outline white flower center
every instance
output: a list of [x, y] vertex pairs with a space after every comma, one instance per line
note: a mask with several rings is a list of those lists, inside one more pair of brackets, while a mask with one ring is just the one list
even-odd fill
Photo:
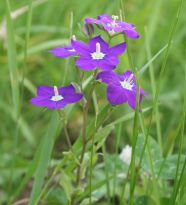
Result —
[[115, 28], [118, 24], [117, 25], [116, 20], [120, 19], [119, 18], [118, 16], [112, 15], [112, 17], [113, 21], [110, 23], [110, 27]]
[[100, 60], [104, 58], [105, 56], [105, 54], [101, 52], [101, 48], [100, 43], [96, 43], [96, 52], [91, 53], [91, 56], [93, 60]]
[[134, 82], [132, 78], [133, 78], [133, 74], [131, 74], [129, 78], [124, 80], [125, 81], [120, 81], [121, 86], [125, 89], [129, 90], [133, 90], [132, 89], [134, 85]]
[[73, 49], [68, 49], [69, 52], [75, 52], [77, 50]]
[[115, 21], [119, 19], [119, 16], [113, 15], [112, 16], [113, 21]]
[[52, 96], [50, 100], [53, 101], [58, 102], [56, 101], [60, 101], [64, 99], [62, 95], [59, 95], [58, 89], [57, 86], [54, 86], [54, 96]]
[[119, 17], [114, 15], [112, 15], [112, 17], [113, 21], [108, 23], [107, 22], [107, 26], [112, 30], [109, 30], [109, 34], [112, 35], [114, 35], [116, 32], [114, 30], [117, 26], [118, 28], [118, 23], [115, 21], [119, 19]]

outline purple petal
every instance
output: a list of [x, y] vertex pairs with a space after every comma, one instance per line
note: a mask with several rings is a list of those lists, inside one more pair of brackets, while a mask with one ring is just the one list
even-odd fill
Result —
[[95, 60], [91, 60], [86, 58], [81, 57], [76, 60], [76, 65], [80, 68], [84, 70], [94, 70], [97, 66], [97, 64]]
[[127, 79], [130, 78], [131, 75], [133, 75], [132, 79], [135, 83], [136, 82], [136, 78], [134, 74], [129, 70], [128, 70], [121, 75], [120, 76], [120, 80], [122, 81]]
[[85, 23], [88, 24], [97, 24], [98, 25], [102, 23], [98, 20], [93, 18], [85, 18]]
[[110, 103], [110, 104], [115, 105], [117, 105], [122, 104], [127, 102], [127, 98], [125, 94], [125, 91], [121, 88], [117, 86], [108, 86], [107, 91], [107, 98]]
[[60, 109], [62, 108], [67, 104], [61, 101], [56, 102], [52, 101], [51, 101], [49, 97], [45, 98], [47, 97], [34, 97], [36, 98], [32, 98], [30, 101], [31, 104], [41, 107], [46, 107], [50, 109]]
[[133, 109], [137, 108], [136, 107], [136, 97], [137, 93], [133, 91], [125, 90], [125, 93], [127, 97], [128, 105]]
[[75, 94], [67, 95], [66, 96], [63, 101], [67, 104], [69, 104], [77, 102], [81, 100], [83, 96], [82, 94], [78, 93], [73, 93]]
[[[126, 94], [128, 101], [129, 106], [133, 109], [137, 108], [136, 107], [137, 93], [136, 91], [132, 91], [126, 90]], [[140, 91], [139, 103], [141, 103], [142, 99], [145, 94], [145, 93], [141, 88]]]
[[147, 96], [148, 95], [144, 90], [140, 88], [140, 97], [139, 102], [141, 103], [143, 96]]
[[124, 31], [126, 27], [126, 23], [120, 21], [116, 21], [116, 25], [117, 26], [113, 27], [114, 32], [119, 33], [123, 32]]
[[139, 38], [141, 36], [133, 29], [129, 30], [124, 30], [124, 32], [128, 38], [135, 39]]
[[50, 101], [49, 97], [45, 97], [47, 96], [43, 97], [37, 96], [39, 97], [32, 98], [30, 101], [31, 104], [38, 106], [42, 106], [47, 107], [50, 103], [54, 103], [51, 101]]
[[65, 96], [67, 94], [71, 94], [76, 92], [76, 91], [73, 85], [71, 85], [67, 86], [58, 88], [59, 95], [60, 93], [63, 97], [63, 94]]
[[105, 60], [101, 60], [103, 61], [100, 61], [98, 65], [100, 69], [105, 71], [109, 71], [113, 70], [116, 66], [111, 64], [107, 61]]
[[78, 41], [76, 41], [72, 40], [71, 43], [73, 47], [79, 55], [88, 56], [89, 56], [89, 50], [87, 45], [82, 42]]
[[114, 56], [111, 56], [106, 58], [102, 60], [101, 59], [98, 63], [98, 65], [102, 70], [106, 70], [107, 71], [112, 70], [119, 64], [119, 60]]
[[98, 74], [96, 78], [97, 80], [101, 79], [102, 82], [107, 84], [110, 85], [119, 85], [119, 78], [117, 74], [112, 71], [105, 71], [98, 73]]
[[64, 100], [60, 100], [62, 101], [55, 102], [55, 108], [49, 107], [47, 108], [52, 109], [60, 109], [64, 108], [67, 104]]
[[116, 56], [121, 55], [124, 51], [125, 53], [126, 47], [126, 43], [123, 43], [119, 44], [110, 48], [109, 50], [109, 54], [116, 55]]
[[108, 21], [112, 21], [112, 18], [107, 14], [101, 14], [103, 15], [99, 15], [98, 18], [99, 20], [103, 21], [107, 20]]
[[125, 29], [123, 30], [135, 30], [135, 26], [132, 24], [124, 22], [120, 22], [119, 25]]
[[67, 57], [76, 55], [76, 52], [74, 48], [70, 46], [66, 47], [58, 47], [48, 51], [53, 54], [55, 56], [61, 58], [67, 58]]
[[38, 86], [37, 89], [37, 95], [40, 96], [49, 96], [54, 94], [54, 89], [52, 87], [46, 86]]
[[104, 60], [108, 61], [110, 64], [115, 66], [119, 64], [119, 61], [117, 57], [113, 55], [109, 56], [111, 55], [107, 55], [105, 59]]
[[96, 43], [100, 43], [101, 51], [102, 52], [103, 51], [104, 52], [108, 50], [109, 48], [108, 44], [99, 36], [97, 36], [93, 38], [89, 41], [89, 47], [91, 51], [96, 51]]

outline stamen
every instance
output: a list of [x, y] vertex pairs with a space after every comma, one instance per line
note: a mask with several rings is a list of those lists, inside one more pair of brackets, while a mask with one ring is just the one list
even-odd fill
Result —
[[134, 75], [132, 73], [127, 80], [127, 81], [125, 82], [130, 83]]
[[112, 15], [112, 18], [114, 22], [119, 19], [119, 17], [115, 15]]
[[59, 94], [57, 86], [54, 86], [54, 92], [55, 96], [58, 96]]
[[96, 45], [96, 52], [91, 53], [91, 55], [92, 59], [96, 60], [100, 60], [104, 58], [105, 56], [105, 54], [101, 52], [101, 47], [99, 42], [97, 42]]
[[101, 51], [100, 43], [96, 43], [96, 53], [100, 53]]
[[125, 89], [130, 90], [132, 90], [134, 85], [133, 76], [135, 75], [131, 74], [128, 79], [123, 80], [125, 81], [120, 81], [121, 86]]
[[60, 95], [58, 90], [57, 86], [54, 86], [54, 96], [52, 96], [50, 100], [56, 102], [60, 101], [64, 99], [62, 95]]
[[72, 40], [76, 41], [76, 36], [74, 35], [72, 35]]

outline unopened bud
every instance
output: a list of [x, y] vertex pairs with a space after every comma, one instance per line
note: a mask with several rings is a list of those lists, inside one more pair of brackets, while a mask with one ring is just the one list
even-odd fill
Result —
[[92, 24], [85, 24], [83, 27], [83, 31], [86, 36], [92, 36], [94, 33], [94, 28]]

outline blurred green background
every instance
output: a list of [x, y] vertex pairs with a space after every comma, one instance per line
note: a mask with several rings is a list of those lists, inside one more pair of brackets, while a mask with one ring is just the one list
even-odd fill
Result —
[[[15, 77], [20, 83], [19, 89], [22, 94], [22, 87], [21, 85], [23, 72], [25, 76], [23, 90], [23, 96], [19, 99], [20, 109], [20, 114], [17, 119], [13, 104], [9, 71], [8, 66], [7, 48], [8, 48], [6, 28], [6, 0], [1, 0], [0, 5], [0, 121], [0, 201], [6, 200], [9, 195], [13, 182], [13, 187], [17, 187], [20, 179], [26, 171], [27, 167], [33, 156], [43, 135], [46, 131], [51, 111], [29, 105], [29, 99], [35, 95], [35, 87], [41, 85], [66, 85], [72, 82], [77, 82], [77, 72], [75, 67], [73, 58], [67, 59], [58, 59], [49, 54], [48, 50], [56, 46], [69, 44], [70, 35], [75, 34], [77, 39], [86, 41], [88, 40], [82, 33], [83, 22], [85, 17], [95, 17], [100, 14], [119, 14], [120, 6], [120, 1], [114, 0], [48, 0], [39, 0], [33, 1], [33, 7], [30, 31], [30, 36], [27, 47], [27, 58], [25, 63], [24, 57], [25, 47], [25, 40], [27, 28], [27, 13], [29, 1], [25, 0], [10, 0], [10, 4], [13, 17], [13, 22], [14, 34], [16, 45], [16, 62], [12, 62], [13, 65], [17, 63], [18, 73]], [[138, 32], [141, 34], [141, 38], [137, 40], [129, 40], [130, 47], [134, 64], [139, 70], [142, 67], [148, 62], [147, 47], [150, 47], [152, 57], [163, 48], [167, 43], [172, 24], [175, 19], [179, 1], [177, 0], [125, 0], [125, 11], [126, 21], [135, 24]], [[186, 60], [186, 2], [184, 1], [180, 19], [174, 37], [166, 68], [166, 72], [161, 83], [160, 104], [160, 117], [161, 133], [163, 137], [164, 152], [168, 149], [170, 140], [175, 133], [175, 129], [179, 122], [179, 118], [182, 111], [184, 88], [184, 68]], [[80, 105], [76, 105], [70, 115], [68, 126], [71, 135], [72, 141], [77, 138], [81, 124], [82, 118]], [[142, 107], [147, 107], [152, 105], [152, 90], [148, 68], [143, 74], [141, 81], [141, 85], [149, 94], [143, 102]], [[130, 136], [132, 124], [132, 120], [125, 123], [122, 129], [122, 138], [121, 149], [124, 144], [130, 143]], [[66, 144], [63, 139], [63, 131], [60, 131], [53, 155], [54, 159], [60, 156], [60, 151], [66, 149]], [[125, 104], [117, 108], [109, 120], [115, 119], [120, 117], [131, 111]], [[153, 68], [155, 75], [157, 81], [164, 54], [163, 51], [153, 63]], [[120, 57], [121, 64], [116, 70], [120, 73], [130, 68], [126, 53]], [[100, 100], [100, 104], [104, 102], [105, 89], [103, 86], [98, 88], [97, 92], [97, 96]], [[155, 139], [157, 138], [155, 121], [151, 129], [151, 134]], [[11, 166], [15, 163], [17, 168], [15, 171], [13, 179], [11, 179]], [[177, 152], [177, 142], [175, 142], [172, 152]], [[148, 124], [149, 117], [147, 112], [144, 122]], [[108, 140], [108, 150], [112, 152], [112, 147]], [[114, 131], [109, 141], [114, 142]], [[186, 141], [184, 137], [183, 149], [186, 150]], [[122, 42], [122, 37], [120, 38], [112, 44]], [[90, 112], [90, 119], [94, 112], [93, 107]], [[96, 29], [96, 33], [101, 32]]]

